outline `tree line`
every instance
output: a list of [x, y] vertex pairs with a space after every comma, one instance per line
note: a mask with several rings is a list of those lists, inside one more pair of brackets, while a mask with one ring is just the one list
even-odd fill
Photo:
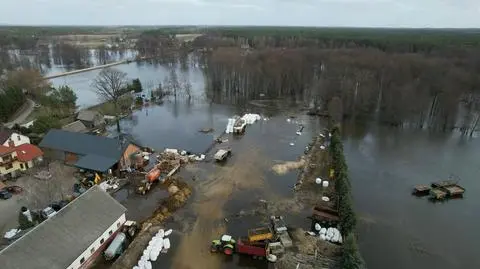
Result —
[[[301, 42], [302, 38], [291, 38], [287, 36], [280, 36], [280, 41], [292, 43], [286, 47], [276, 44], [263, 43], [259, 41], [270, 37], [247, 38], [210, 35], [194, 42], [196, 47], [212, 46], [212, 49], [201, 50], [200, 61], [205, 66], [204, 70], [207, 84], [207, 96], [214, 101], [228, 101], [239, 104], [255, 99], [261, 94], [271, 99], [289, 97], [295, 101], [307, 105], [341, 119], [348, 118], [356, 120], [373, 120], [394, 126], [424, 128], [446, 131], [458, 129], [465, 134], [472, 134], [476, 128], [480, 119], [480, 80], [477, 74], [480, 70], [480, 49], [460, 45], [448, 51], [442, 49], [417, 52], [399, 50], [395, 52], [382, 50], [371, 44], [355, 45], [350, 48], [339, 46], [327, 48], [316, 46], [308, 46]], [[388, 34], [382, 42], [388, 44]]]
[[334, 127], [331, 132], [331, 136], [329, 148], [331, 159], [332, 167], [334, 170], [334, 181], [337, 200], [336, 198], [340, 219], [340, 230], [344, 239], [343, 252], [341, 258], [341, 269], [358, 269], [365, 268], [365, 264], [360, 254], [355, 237], [355, 230], [357, 222], [356, 216], [353, 207], [351, 188], [348, 172], [348, 169], [343, 152], [343, 146], [338, 128]]

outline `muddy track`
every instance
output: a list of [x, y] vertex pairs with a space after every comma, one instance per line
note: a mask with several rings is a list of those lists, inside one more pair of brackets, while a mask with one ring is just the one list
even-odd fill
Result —
[[253, 149], [239, 154], [232, 164], [228, 166], [220, 166], [210, 175], [208, 179], [198, 185], [196, 189], [197, 199], [193, 205], [197, 218], [190, 233], [184, 236], [181, 241], [177, 252], [174, 258], [172, 268], [187, 269], [206, 268], [213, 269], [220, 268], [222, 263], [221, 256], [217, 255], [212, 255], [209, 250], [209, 243], [215, 238], [226, 232], [226, 227], [222, 221], [225, 217], [224, 206], [237, 191], [249, 190], [264, 187], [264, 181], [262, 169], [258, 165], [261, 161], [261, 154]]

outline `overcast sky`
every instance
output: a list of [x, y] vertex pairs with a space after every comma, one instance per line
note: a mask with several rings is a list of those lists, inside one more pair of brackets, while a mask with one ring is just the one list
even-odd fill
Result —
[[0, 24], [45, 25], [277, 25], [300, 26], [344, 26], [367, 27], [403, 27], [476, 28], [480, 27], [480, 0], [0, 0]]

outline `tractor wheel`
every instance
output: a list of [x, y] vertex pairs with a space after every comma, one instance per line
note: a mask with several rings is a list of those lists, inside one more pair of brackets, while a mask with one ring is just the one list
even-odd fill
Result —
[[224, 254], [229, 256], [233, 254], [233, 249], [229, 247], [225, 247], [223, 251], [224, 253]]

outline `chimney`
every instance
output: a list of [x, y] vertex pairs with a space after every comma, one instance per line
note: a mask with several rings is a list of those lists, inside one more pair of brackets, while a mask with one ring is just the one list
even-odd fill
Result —
[[9, 147], [10, 147], [14, 148], [15, 146], [14, 142], [11, 138], [8, 142]]

